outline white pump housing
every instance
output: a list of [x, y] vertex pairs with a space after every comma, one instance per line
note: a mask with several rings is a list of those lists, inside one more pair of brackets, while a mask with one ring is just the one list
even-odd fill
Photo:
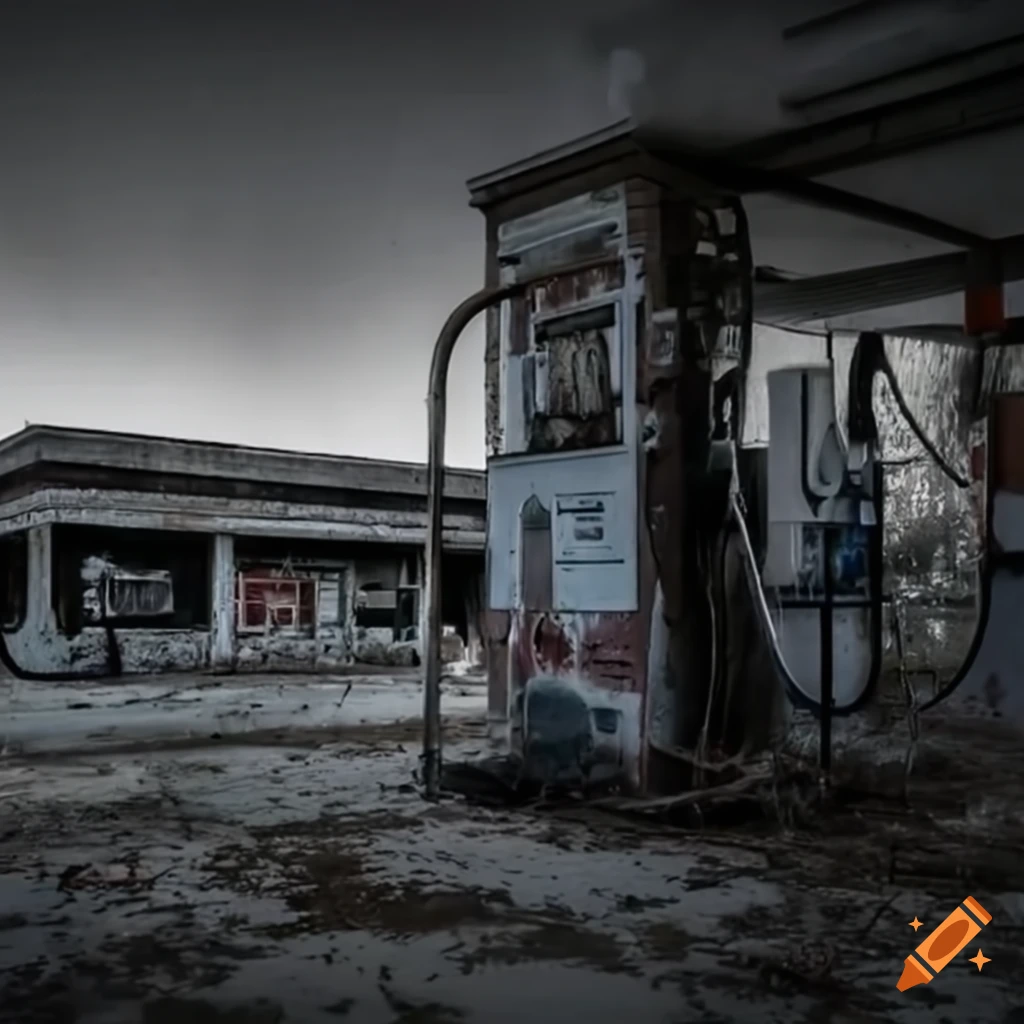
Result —
[[829, 363], [785, 368], [770, 372], [767, 377], [769, 404], [769, 431], [770, 443], [768, 459], [769, 498], [768, 517], [770, 523], [830, 523], [854, 521], [855, 510], [848, 508], [846, 502], [836, 500], [844, 483], [848, 456], [836, 420], [833, 373]]
[[[873, 474], [864, 459], [872, 457], [860, 444], [852, 454], [841, 435], [836, 415], [832, 364], [781, 368], [768, 374], [769, 422], [767, 541], [762, 581], [769, 594], [780, 650], [803, 696], [813, 703], [819, 702], [821, 690], [821, 603], [824, 597], [826, 571], [832, 580], [833, 690], [836, 711], [854, 704], [870, 684], [872, 676], [874, 611], [869, 605], [872, 592], [869, 549], [876, 519], [864, 511], [872, 508]], [[830, 566], [825, 566], [824, 526], [836, 530]]]

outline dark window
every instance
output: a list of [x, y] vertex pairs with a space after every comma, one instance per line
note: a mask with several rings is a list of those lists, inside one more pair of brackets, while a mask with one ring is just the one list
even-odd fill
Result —
[[16, 630], [23, 625], [26, 613], [28, 572], [27, 571], [27, 544], [24, 534], [17, 534], [0, 541], [0, 563], [3, 567], [4, 579], [2, 622], [4, 630]]

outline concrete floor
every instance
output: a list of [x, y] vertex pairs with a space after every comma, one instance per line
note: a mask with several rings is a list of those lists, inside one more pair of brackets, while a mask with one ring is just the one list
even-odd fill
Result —
[[[245, 737], [262, 741], [286, 730], [292, 735], [385, 724], [417, 718], [422, 708], [422, 691], [415, 675], [385, 676], [378, 672], [372, 675], [318, 676], [267, 673], [254, 676], [188, 675], [126, 678], [118, 681], [55, 684], [0, 680], [0, 750], [6, 755], [109, 751], [159, 743]], [[445, 709], [451, 714], [482, 714], [485, 706], [484, 680], [468, 675], [445, 683]]]
[[[912, 812], [878, 799], [830, 816], [814, 830], [755, 826], [694, 834], [574, 808], [513, 810], [477, 808], [455, 798], [426, 805], [413, 784], [419, 735], [413, 702], [397, 697], [410, 683], [356, 682], [344, 706], [364, 708], [355, 721], [276, 734], [255, 728], [210, 740], [207, 719], [189, 735], [141, 749], [101, 735], [77, 750], [5, 757], [0, 769], [0, 1020], [29, 1024], [222, 1024], [418, 1022], [727, 1022], [1024, 1022], [1024, 886], [1019, 739], [977, 723], [970, 737], [939, 721], [919, 752]], [[905, 957], [921, 940], [907, 924], [917, 916], [931, 930], [968, 894], [977, 897], [995, 918], [976, 942], [990, 960], [980, 974], [963, 953], [932, 984], [901, 995], [894, 987]], [[482, 694], [467, 688], [446, 698], [450, 758], [484, 753]], [[214, 687], [220, 715], [231, 701], [246, 703], [264, 680]], [[328, 683], [295, 680], [309, 695]], [[949, 757], [967, 743], [970, 759]], [[23, 722], [20, 743], [35, 734]]]

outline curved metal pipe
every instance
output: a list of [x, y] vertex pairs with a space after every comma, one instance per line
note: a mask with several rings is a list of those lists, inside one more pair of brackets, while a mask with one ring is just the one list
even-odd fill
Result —
[[801, 687], [790, 670], [785, 660], [757, 568], [757, 561], [743, 511], [735, 492], [730, 500], [730, 510], [741, 537], [748, 583], [765, 638], [768, 643], [775, 668], [790, 688], [799, 691]]
[[450, 314], [437, 339], [432, 358], [428, 396], [427, 526], [426, 555], [423, 719], [423, 774], [426, 799], [437, 800], [440, 787], [441, 745], [440, 689], [441, 677], [441, 597], [443, 534], [443, 509], [447, 382], [452, 352], [461, 333], [479, 313], [521, 292], [527, 286], [525, 282], [505, 286], [484, 288], [467, 298]]

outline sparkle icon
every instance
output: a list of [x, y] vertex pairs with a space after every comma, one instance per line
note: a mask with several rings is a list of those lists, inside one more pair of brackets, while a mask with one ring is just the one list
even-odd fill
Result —
[[[896, 987], [902, 992], [922, 984], [929, 984], [992, 920], [991, 915], [972, 897], [968, 897], [904, 960], [904, 968]], [[978, 956], [973, 961], [980, 971], [984, 963], [988, 961], [979, 950]], [[916, 916], [910, 924], [916, 931], [921, 924]]]
[[985, 957], [982, 951], [979, 949], [975, 957], [970, 958], [969, 962], [975, 964], [980, 972], [984, 964], [991, 962], [990, 958]]

